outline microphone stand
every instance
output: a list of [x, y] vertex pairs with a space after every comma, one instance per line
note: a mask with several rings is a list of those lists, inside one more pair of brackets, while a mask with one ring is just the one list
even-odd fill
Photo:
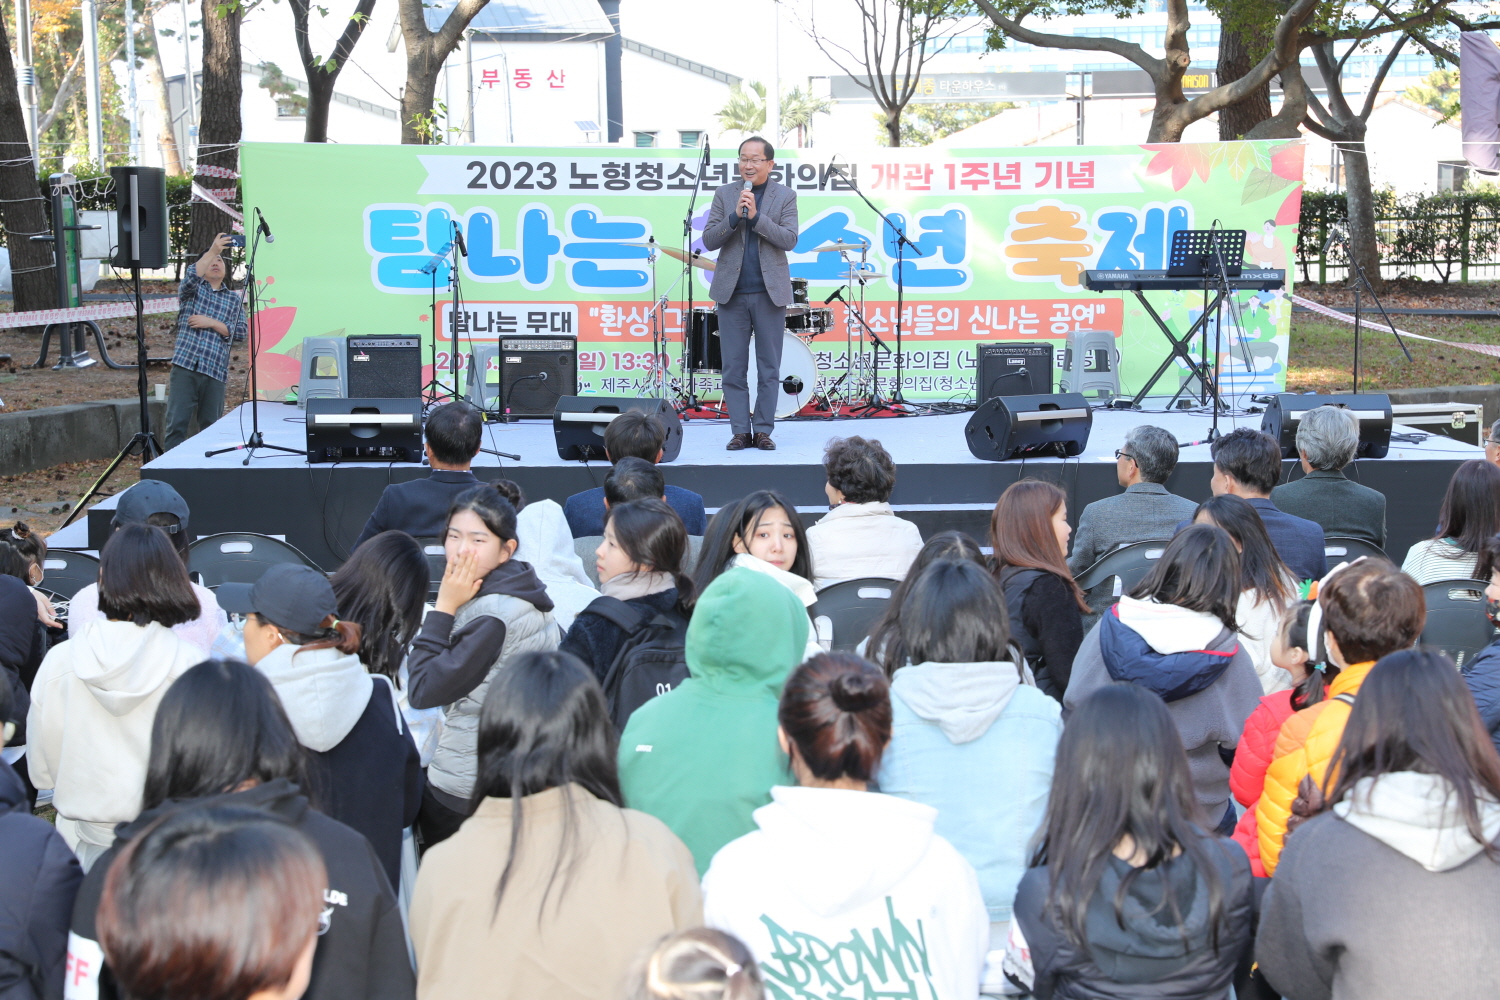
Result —
[[[896, 384], [887, 404], [882, 404], [877, 408], [890, 409], [912, 405], [905, 399], [902, 387], [904, 372], [904, 351], [902, 346], [904, 301], [904, 251], [907, 247], [918, 256], [925, 256], [922, 250], [906, 236], [904, 229], [897, 225], [862, 192], [852, 177], [840, 168], [835, 168], [854, 192], [884, 223], [896, 238], [896, 273], [897, 303], [895, 319], [896, 341], [895, 361], [896, 365]], [[878, 357], [880, 352], [876, 350], [876, 398], [879, 398], [878, 381]]]
[[1361, 369], [1361, 334], [1362, 330], [1361, 293], [1362, 288], [1368, 290], [1388, 328], [1396, 339], [1409, 363], [1414, 360], [1404, 341], [1387, 314], [1376, 292], [1348, 242], [1346, 234], [1336, 230], [1325, 245], [1342, 244], [1355, 279], [1353, 283], [1354, 297], [1354, 349], [1352, 375], [1353, 379], [1352, 393], [1358, 395]]
[[[264, 218], [257, 206], [254, 210], [256, 218], [246, 259], [247, 319], [248, 337], [247, 352], [248, 356], [252, 421], [251, 433], [245, 441], [236, 445], [204, 452], [207, 458], [231, 451], [246, 450], [247, 454], [241, 464], [247, 467], [256, 450], [273, 450], [285, 453], [305, 456], [307, 451], [266, 443], [258, 424], [258, 383], [256, 361], [259, 340], [258, 295], [255, 278], [255, 264]], [[231, 335], [230, 348], [232, 353], [233, 343]], [[229, 269], [226, 264], [226, 281]]]
[[[450, 377], [452, 384], [451, 399], [456, 401], [463, 397], [458, 376], [459, 366], [459, 350], [457, 316], [462, 303], [460, 255], [466, 259], [467, 255], [466, 244], [457, 220], [450, 220], [451, 234], [450, 242], [453, 248], [453, 265], [450, 272], [450, 289], [452, 293], [450, 309]], [[469, 342], [472, 354], [472, 331]]]
[[[450, 240], [420, 269], [431, 276], [431, 301], [430, 305], [431, 327], [431, 354], [433, 362], [433, 377], [422, 387], [421, 394], [424, 405], [435, 405], [442, 395], [443, 388], [437, 376], [436, 364], [437, 360], [438, 319], [436, 281], [436, 273], [453, 250], [454, 242]], [[449, 284], [451, 290], [453, 278], [450, 269]]]
[[690, 341], [693, 335], [694, 305], [692, 267], [693, 249], [692, 222], [697, 196], [710, 161], [711, 149], [706, 131], [704, 137], [703, 154], [698, 163], [698, 170], [683, 227], [683, 249], [688, 259], [683, 262], [683, 276], [687, 284], [687, 295], [680, 354], [680, 363], [687, 377], [687, 395], [677, 408], [683, 420], [689, 420], [686, 411], [699, 408], [699, 401], [696, 394], [695, 373], [690, 363], [689, 353]]

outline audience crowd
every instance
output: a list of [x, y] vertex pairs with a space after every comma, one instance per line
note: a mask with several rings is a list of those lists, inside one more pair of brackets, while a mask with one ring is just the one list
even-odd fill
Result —
[[[273, 565], [255, 582], [204, 589], [188, 573], [189, 508], [169, 485], [145, 480], [122, 497], [94, 584], [59, 605], [45, 591], [46, 541], [20, 523], [0, 535], [0, 996], [44, 1000], [335, 1000], [461, 997], [526, 1000], [975, 1000], [979, 997], [1478, 1000], [1500, 991], [1500, 638], [1460, 661], [1423, 645], [1427, 583], [1470, 580], [1500, 623], [1500, 466], [1467, 461], [1450, 481], [1433, 533], [1396, 564], [1379, 554], [1388, 536], [1385, 497], [1346, 476], [1358, 447], [1358, 423], [1340, 408], [1310, 410], [1296, 433], [1302, 475], [1284, 484], [1279, 444], [1243, 427], [1214, 441], [1210, 500], [1184, 500], [1176, 440], [1158, 427], [1134, 427], [1115, 457], [1121, 493], [1075, 512], [1057, 484], [1022, 478], [999, 494], [983, 540], [955, 530], [923, 536], [890, 505], [897, 465], [877, 440], [832, 439], [824, 456], [829, 512], [811, 525], [783, 494], [763, 489], [709, 512], [697, 494], [665, 484], [662, 422], [629, 410], [608, 425], [605, 485], [559, 503], [474, 477], [478, 414], [454, 403], [428, 419], [429, 479], [388, 487], [348, 560], [330, 577], [305, 565]], [[873, 577], [891, 597], [854, 630], [827, 607]], [[1325, 537], [1361, 547], [1348, 557], [1325, 557]]]

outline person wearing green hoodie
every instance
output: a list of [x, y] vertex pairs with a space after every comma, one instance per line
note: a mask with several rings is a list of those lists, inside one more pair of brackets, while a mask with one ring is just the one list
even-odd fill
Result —
[[785, 679], [803, 658], [811, 623], [801, 602], [789, 589], [762, 573], [734, 567], [719, 575], [698, 598], [687, 634], [685, 654], [691, 676], [678, 687], [644, 704], [630, 717], [620, 741], [619, 776], [627, 806], [660, 818], [691, 849], [700, 877], [720, 847], [756, 828], [752, 812], [771, 801], [770, 788], [793, 783], [787, 757], [776, 740], [779, 698]]

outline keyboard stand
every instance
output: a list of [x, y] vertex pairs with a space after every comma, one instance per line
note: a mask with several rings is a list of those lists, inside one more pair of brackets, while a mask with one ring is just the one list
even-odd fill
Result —
[[[1190, 353], [1190, 340], [1215, 316], [1226, 295], [1224, 288], [1215, 289], [1212, 301], [1181, 339], [1175, 337], [1170, 329], [1147, 299], [1142, 289], [1136, 287], [1134, 294], [1171, 345], [1171, 352], [1132, 401], [1132, 407], [1137, 408], [1159, 380], [1172, 365], [1175, 358], [1181, 358], [1198, 380], [1203, 391], [1199, 399], [1206, 404], [1211, 394], [1216, 408], [1223, 405], [1218, 389], [1217, 376], [1208, 374], [1206, 360], [1195, 361]], [[1187, 382], [1179, 386], [1168, 406], [1169, 410], [1182, 394]]]

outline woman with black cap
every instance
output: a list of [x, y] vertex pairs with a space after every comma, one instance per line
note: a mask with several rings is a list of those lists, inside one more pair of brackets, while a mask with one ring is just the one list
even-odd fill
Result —
[[339, 621], [333, 587], [324, 575], [306, 566], [282, 564], [269, 568], [255, 585], [226, 583], [217, 590], [221, 607], [246, 617], [244, 633], [247, 660], [270, 679], [284, 706], [299, 741], [307, 750], [308, 792], [322, 811], [367, 836], [394, 886], [399, 883], [402, 830], [414, 823], [421, 800], [422, 778], [417, 750], [398, 710], [393, 687], [384, 675], [371, 675], [359, 658], [360, 628], [356, 623]]

